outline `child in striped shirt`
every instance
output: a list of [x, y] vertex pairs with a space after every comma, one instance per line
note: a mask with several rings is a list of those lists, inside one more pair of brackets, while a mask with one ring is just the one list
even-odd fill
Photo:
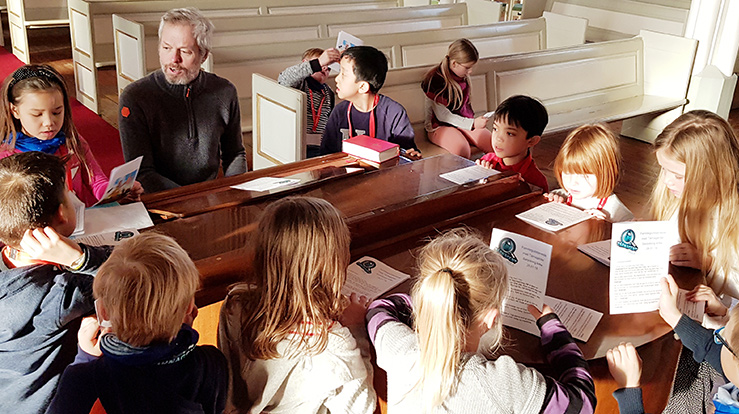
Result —
[[478, 351], [481, 336], [490, 330], [495, 334], [494, 347], [499, 345], [502, 334], [500, 310], [508, 288], [507, 272], [501, 257], [478, 238], [461, 229], [451, 231], [434, 240], [424, 247], [419, 258], [419, 276], [410, 295], [397, 294], [372, 302], [367, 315], [369, 336], [375, 348], [378, 366], [388, 373], [388, 413], [413, 412], [465, 413], [593, 413], [596, 402], [594, 386], [587, 364], [568, 331], [546, 304], [541, 311], [530, 305], [529, 310], [537, 320], [548, 361], [559, 375], [559, 381], [517, 363], [509, 355], [490, 360]]

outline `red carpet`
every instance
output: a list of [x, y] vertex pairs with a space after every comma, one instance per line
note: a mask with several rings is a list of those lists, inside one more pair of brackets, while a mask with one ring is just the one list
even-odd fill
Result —
[[[107, 175], [111, 169], [123, 163], [123, 159], [118, 130], [106, 122], [102, 118], [85, 107], [75, 99], [71, 99], [71, 103], [73, 119], [78, 131], [89, 144], [96, 159]], [[12, 54], [0, 46], [0, 79], [4, 79], [23, 64]], [[69, 89], [74, 89], [74, 85], [68, 85]]]

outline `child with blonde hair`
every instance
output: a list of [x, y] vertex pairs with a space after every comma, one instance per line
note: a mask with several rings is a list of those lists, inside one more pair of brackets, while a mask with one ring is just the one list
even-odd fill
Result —
[[619, 177], [619, 170], [621, 158], [617, 138], [606, 126], [598, 124], [587, 124], [577, 128], [570, 133], [561, 146], [554, 163], [554, 172], [561, 188], [544, 195], [550, 200], [577, 207], [600, 219], [605, 219], [615, 222], [625, 221], [633, 219], [633, 214], [619, 199], [613, 192]]
[[232, 376], [226, 412], [319, 413], [373, 413], [375, 408], [376, 397], [372, 384], [372, 371], [364, 326], [366, 300], [353, 294], [348, 307], [341, 293], [350, 259], [350, 233], [339, 211], [325, 200], [307, 197], [290, 197], [273, 202], [265, 210], [254, 233], [254, 285], [245, 283], [233, 287], [224, 301], [219, 328], [219, 345], [228, 359]]
[[[108, 178], [98, 164], [87, 143], [79, 134], [74, 126], [67, 88], [64, 80], [58, 72], [48, 65], [24, 65], [6, 78], [0, 97], [0, 158], [16, 153], [30, 151], [38, 151], [63, 157], [68, 155], [67, 168], [67, 185], [86, 206], [92, 206], [103, 196], [108, 184]], [[143, 189], [137, 181], [127, 200], [137, 200]]]
[[739, 141], [735, 132], [726, 120], [711, 112], [703, 110], [694, 110], [681, 115], [661, 132], [654, 143], [657, 160], [662, 169], [652, 195], [652, 213], [655, 219], [675, 221], [679, 232], [680, 243], [671, 247], [670, 260], [672, 264], [700, 269], [706, 274], [709, 286], [718, 294], [739, 298], [739, 274], [736, 263], [739, 252]]
[[482, 116], [475, 118], [470, 101], [471, 86], [469, 76], [479, 57], [477, 50], [469, 39], [458, 39], [449, 46], [447, 54], [439, 65], [428, 72], [425, 76], [421, 84], [426, 97], [425, 102], [426, 116], [425, 127], [430, 141], [454, 154], [470, 158], [472, 145], [487, 153], [493, 151], [491, 140], [492, 132], [486, 128], [488, 119]]
[[586, 362], [569, 333], [549, 307], [545, 305], [541, 312], [533, 306], [528, 306], [542, 332], [542, 343], [552, 367], [560, 376], [559, 381], [517, 363], [506, 355], [490, 361], [478, 351], [481, 336], [490, 330], [494, 335], [492, 354], [501, 342], [502, 328], [500, 311], [508, 289], [507, 271], [500, 255], [489, 248], [482, 240], [463, 229], [449, 231], [423, 247], [418, 260], [420, 274], [412, 289], [411, 295], [395, 294], [373, 302], [367, 314], [369, 336], [375, 347], [378, 366], [387, 371], [388, 385], [388, 413], [414, 412], [481, 413], [593, 412], [596, 403], [593, 382]]
[[[80, 348], [76, 361], [65, 370], [54, 398], [47, 413], [89, 413], [96, 401], [108, 413], [179, 412], [221, 413], [224, 409], [228, 383], [228, 369], [226, 360], [218, 349], [210, 345], [196, 346], [200, 335], [190, 327], [197, 312], [194, 296], [199, 284], [199, 273], [189, 256], [171, 237], [151, 232], [138, 235], [121, 243], [99, 270], [93, 285], [98, 320], [109, 320], [111, 333], [101, 334], [98, 342], [94, 336], [80, 339]], [[100, 353], [87, 354], [96, 341]]]

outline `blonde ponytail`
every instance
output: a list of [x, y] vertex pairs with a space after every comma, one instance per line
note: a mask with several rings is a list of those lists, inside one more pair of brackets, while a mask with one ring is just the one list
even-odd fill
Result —
[[419, 341], [421, 368], [421, 391], [426, 410], [439, 405], [453, 392], [458, 364], [460, 359], [466, 330], [462, 312], [458, 304], [457, 289], [453, 272], [445, 267], [420, 280], [413, 291], [416, 328]]
[[[420, 392], [425, 405], [424, 411], [428, 412], [442, 404], [445, 399], [454, 393], [458, 382], [458, 370], [468, 333], [491, 309], [500, 309], [508, 288], [507, 271], [499, 255], [491, 250], [481, 239], [466, 229], [454, 229], [432, 241], [422, 249], [419, 259], [419, 277], [411, 292], [414, 308], [415, 329], [418, 336], [420, 354], [419, 358], [420, 378], [415, 388]], [[493, 329], [495, 338], [492, 344], [493, 349], [498, 347], [502, 333], [502, 327], [498, 317]]]

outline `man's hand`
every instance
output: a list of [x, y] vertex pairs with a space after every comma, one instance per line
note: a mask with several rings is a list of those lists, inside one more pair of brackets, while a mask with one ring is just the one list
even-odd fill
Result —
[[79, 245], [75, 242], [65, 237], [60, 235], [51, 227], [46, 227], [26, 231], [20, 243], [21, 249], [33, 259], [69, 266], [81, 257], [83, 252]]
[[642, 362], [632, 343], [621, 343], [612, 349], [608, 350], [606, 356], [610, 373], [614, 378], [620, 388], [635, 388], [640, 386], [640, 380], [642, 369]]
[[135, 181], [131, 189], [126, 193], [124, 197], [117, 201], [121, 204], [126, 204], [140, 201], [140, 197], [144, 192], [142, 185], [137, 181]]

